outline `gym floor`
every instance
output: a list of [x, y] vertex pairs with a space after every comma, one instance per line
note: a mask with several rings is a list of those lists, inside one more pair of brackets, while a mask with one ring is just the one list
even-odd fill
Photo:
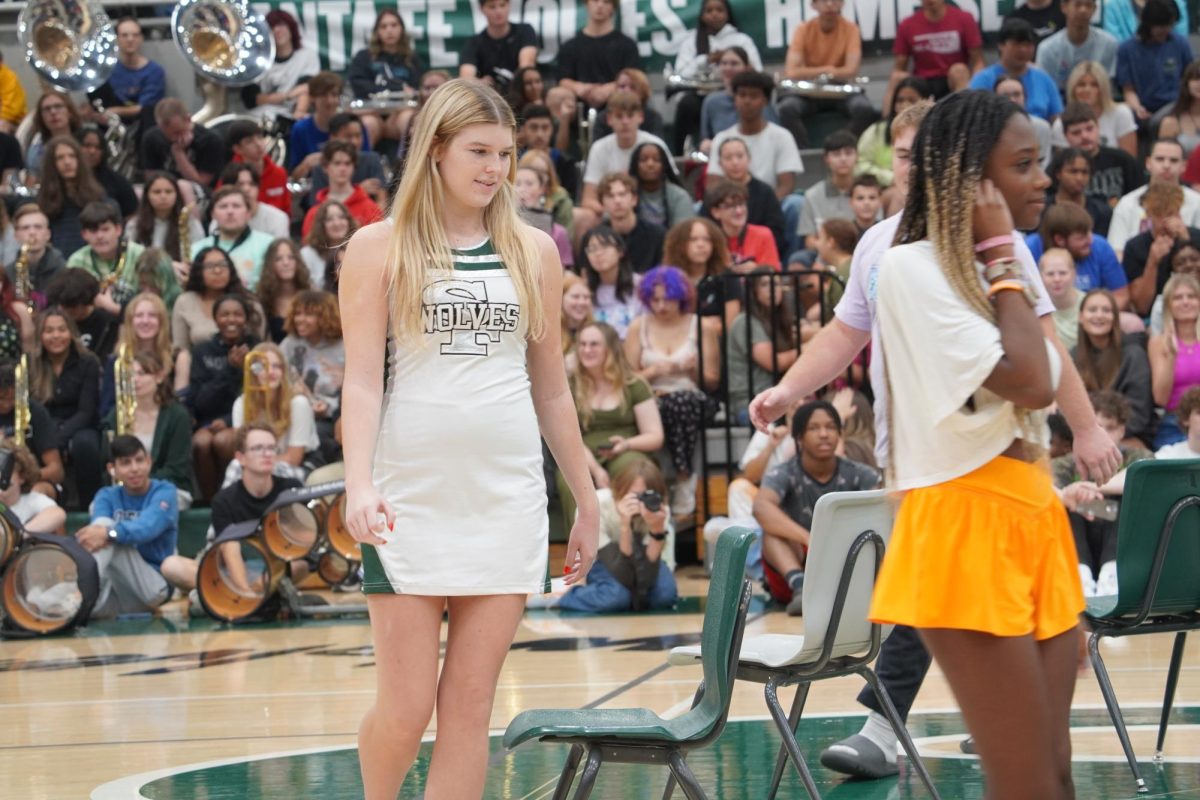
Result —
[[[187, 617], [178, 603], [159, 617], [99, 623], [68, 637], [0, 641], [0, 797], [24, 800], [172, 798], [356, 798], [362, 795], [354, 743], [358, 723], [373, 694], [374, 676], [369, 630], [364, 617], [230, 627]], [[589, 617], [544, 610], [526, 614], [501, 677], [492, 722], [495, 729], [487, 798], [549, 798], [566, 753], [562, 747], [532, 742], [504, 753], [498, 736], [519, 710], [543, 707], [647, 707], [667, 717], [686, 711], [699, 680], [699, 669], [665, 666], [668, 649], [697, 639], [702, 619], [703, 573], [696, 567], [681, 570], [681, 605], [672, 613]], [[1090, 669], [1080, 673], [1073, 716], [1074, 776], [1080, 800], [1143, 797], [1200, 798], [1200, 645], [1189, 641], [1162, 765], [1150, 761], [1172, 636], [1149, 636], [1108, 642], [1102, 648], [1151, 792], [1138, 796]], [[694, 753], [688, 760], [710, 797], [731, 800], [765, 797], [778, 744], [758, 684], [737, 684], [728, 727], [714, 749]], [[861, 726], [863, 710], [855, 701], [860, 679], [843, 677], [813, 686], [800, 728], [800, 742], [825, 798], [888, 800], [928, 796], [902, 759], [900, 779], [850, 781], [819, 766], [819, 750]], [[910, 717], [910, 729], [944, 799], [957, 800], [984, 796], [978, 762], [958, 750], [965, 731], [947, 686], [935, 665]], [[657, 798], [665, 782], [665, 769], [611, 764], [601, 770], [593, 798]], [[799, 632], [803, 623], [755, 600], [747, 633]], [[401, 797], [417, 798], [430, 745], [426, 746]], [[789, 767], [780, 797], [804, 797], [804, 791]], [[334, 602], [361, 602], [358, 595], [333, 595]]]

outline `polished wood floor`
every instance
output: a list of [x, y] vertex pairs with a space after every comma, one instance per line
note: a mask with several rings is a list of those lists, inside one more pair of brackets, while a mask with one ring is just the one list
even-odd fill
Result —
[[[0, 641], [0, 798], [79, 798], [354, 797], [359, 790], [352, 747], [358, 722], [372, 695], [374, 676], [368, 626], [363, 618], [226, 628], [187, 617], [177, 603], [162, 618], [116, 621], [64, 638]], [[546, 612], [528, 612], [503, 671], [492, 721], [498, 731], [520, 710], [533, 707], [644, 706], [664, 714], [680, 713], [689, 703], [699, 678], [696, 669], [665, 667], [665, 651], [700, 629], [701, 613], [694, 597], [675, 613], [593, 617]], [[861, 683], [848, 677], [817, 686], [811, 693], [801, 734], [814, 767], [834, 797], [925, 797], [919, 783], [904, 780], [845, 784], [815, 763], [819, 748], [858, 727], [861, 708], [853, 701]], [[732, 715], [747, 722], [731, 725], [709, 777], [718, 784], [715, 797], [761, 797], [777, 741], [766, 726], [760, 686], [738, 685]], [[1107, 724], [1095, 678], [1089, 671], [1079, 676], [1074, 737], [1079, 797], [1094, 800], [1134, 796], [1115, 734]], [[914, 709], [912, 725], [948, 799], [982, 796], [975, 762], [961, 760], [957, 745], [963, 729], [945, 682], [935, 665]], [[1159, 702], [1172, 638], [1160, 635], [1106, 644], [1105, 653], [1118, 695], [1133, 716], [1135, 747], [1146, 762], [1153, 753], [1153, 706]], [[1169, 734], [1167, 755], [1180, 761], [1159, 772], [1146, 765], [1155, 796], [1200, 798], [1200, 713], [1185, 707], [1200, 703], [1200, 645], [1192, 637], [1177, 695], [1178, 721]], [[498, 754], [488, 797], [548, 797], [562, 753], [533, 742], [512, 755]], [[650, 797], [659, 794], [644, 768], [612, 767], [602, 773], [595, 797]], [[259, 762], [259, 768], [214, 769], [220, 780], [201, 790], [187, 778], [142, 773], [196, 772], [187, 765], [314, 750], [305, 756]], [[796, 631], [801, 622], [759, 605], [750, 632]], [[686, 595], [704, 591], [698, 568], [689, 568], [681, 585]], [[748, 751], [755, 778], [718, 768], [722, 759], [746, 766]], [[358, 595], [338, 595], [336, 601], [359, 602]], [[796, 783], [781, 796], [802, 796]], [[403, 796], [420, 796], [414, 785]], [[323, 782], [337, 779], [337, 792]]]

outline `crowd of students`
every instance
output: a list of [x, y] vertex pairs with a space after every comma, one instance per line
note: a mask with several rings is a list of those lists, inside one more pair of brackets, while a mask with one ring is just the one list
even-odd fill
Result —
[[[897, 118], [916, 105], [967, 87], [1002, 93], [1030, 113], [1052, 183], [1040, 228], [1027, 239], [1055, 308], [1054, 321], [1098, 407], [1131, 452], [1187, 453], [1200, 370], [1200, 197], [1188, 184], [1200, 181], [1199, 131], [1193, 110], [1200, 97], [1200, 69], [1186, 41], [1186, 7], [1163, 0], [1105, 2], [1103, 28], [1091, 25], [1096, 0], [1026, 3], [1003, 21], [996, 60], [988, 67], [976, 21], [943, 0], [928, 0], [899, 25], [882, 112], [859, 93], [834, 102], [778, 94], [752, 38], [738, 31], [728, 0], [706, 0], [673, 65], [678, 75], [719, 75], [719, 91], [682, 93], [669, 132], [634, 42], [616, 28], [613, 0], [587, 0], [587, 24], [563, 46], [551, 74], [537, 67], [537, 33], [511, 18], [509, 0], [485, 0], [486, 27], [464, 48], [458, 76], [489, 82], [507, 97], [519, 121], [515, 193], [528, 223], [552, 234], [567, 270], [562, 307], [564, 354], [597, 488], [611, 491], [606, 533], [617, 546], [637, 516], [639, 529], [670, 536], [695, 516], [700, 435], [716, 419], [746, 425], [750, 400], [792, 364], [838, 303], [860, 235], [904, 205], [905, 188], [894, 169]], [[384, 10], [343, 76], [325, 70], [291, 14], [275, 9], [266, 18], [276, 42], [276, 63], [240, 99], [289, 127], [287, 163], [275, 164], [257, 124], [238, 120], [217, 133], [194, 121], [183, 101], [165, 95], [163, 68], [142, 54], [143, 30], [133, 17], [117, 21], [119, 64], [97, 95], [136, 131], [136, 184], [109, 165], [102, 117], [78, 98], [51, 88], [27, 106], [25, 89], [0, 65], [0, 164], [6, 184], [29, 187], [0, 206], [0, 422], [11, 435], [15, 361], [28, 358], [30, 419], [20, 487], [67, 507], [87, 510], [107, 482], [105, 463], [137, 458], [133, 444], [109, 445], [116, 424], [115, 351], [123, 344], [132, 355], [137, 410], [132, 428], [154, 478], [174, 486], [176, 508], [210, 504], [247, 475], [246, 424], [268, 425], [274, 441], [270, 472], [289, 481], [340, 457], [341, 323], [336, 295], [345, 242], [357, 229], [382, 218], [414, 112], [451, 74], [424, 66], [400, 14]], [[787, 437], [753, 442], [743, 477], [767, 487], [753, 503], [761, 527], [781, 538], [763, 547], [768, 566], [796, 589], [804, 544], [770, 508], [805, 507], [807, 479], [821, 485], [844, 468], [824, 455], [829, 443], [873, 470], [873, 438], [864, 435], [870, 386], [863, 357], [840, 379], [841, 401], [806, 409], [795, 429], [797, 451], [773, 478], [753, 466]], [[862, 66], [862, 37], [839, 0], [813, 0], [813, 15], [794, 31], [780, 75], [789, 79], [852, 79]], [[380, 90], [411, 92], [418, 107], [357, 115], [343, 111], [343, 92], [362, 98]], [[655, 605], [674, 594], [631, 591], [629, 580], [591, 605]], [[843, 112], [846, 127], [812, 142], [808, 124], [814, 111]], [[822, 151], [824, 175], [799, 191], [802, 146]], [[590, 148], [581, 150], [580, 108], [599, 111]], [[679, 155], [703, 153], [700, 176], [681, 174]], [[1102, 546], [1089, 567], [1102, 584], [1111, 578]], [[610, 558], [608, 573], [654, 579], [658, 570], [628, 570]], [[31, 135], [19, 142], [13, 135], [24, 114], [32, 115]], [[645, 546], [637, 551], [656, 563], [673, 547]], [[574, 505], [567, 487], [554, 480], [568, 520]], [[1064, 467], [1061, 483], [1069, 498], [1081, 493]], [[18, 259], [31, 291], [18, 299]], [[643, 503], [646, 491], [660, 496], [661, 509]]]

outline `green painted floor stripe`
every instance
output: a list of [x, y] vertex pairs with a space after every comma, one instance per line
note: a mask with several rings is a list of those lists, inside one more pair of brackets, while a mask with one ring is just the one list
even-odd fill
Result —
[[[190, 771], [151, 781], [141, 788], [142, 796], [151, 800], [167, 800], [318, 797], [324, 800], [349, 800], [363, 797], [356, 750], [350, 749], [265, 759]], [[693, 753], [687, 761], [711, 797], [728, 800], [764, 797], [779, 743], [772, 724], [766, 720], [734, 720], [713, 748]], [[899, 779], [854, 782], [822, 768], [816, 758], [822, 747], [859, 730], [862, 716], [804, 717], [800, 727], [799, 744], [808, 757], [820, 790], [826, 800], [922, 800], [928, 796], [914, 772], [903, 765]], [[1195, 762], [1154, 765], [1148, 761], [1141, 766], [1151, 793], [1137, 796], [1127, 764], [1117, 761], [1077, 761], [1073, 768], [1077, 797], [1088, 800], [1120, 800], [1137, 797], [1200, 800], [1200, 770]], [[497, 760], [490, 768], [486, 797], [525, 800], [548, 796], [565, 758], [567, 747], [533, 742]], [[666, 770], [642, 765], [610, 765], [602, 768], [592, 797], [601, 800], [630, 800], [659, 797], [666, 780]], [[943, 797], [949, 800], [982, 800], [983, 788], [977, 760], [926, 756], [926, 763]], [[909, 724], [915, 738], [962, 735], [964, 727], [957, 713], [913, 714]], [[425, 780], [433, 743], [425, 743], [401, 798], [416, 798]], [[1102, 709], [1083, 709], [1072, 714], [1073, 726], [1107, 728], [1110, 721]], [[1156, 710], [1135, 708], [1126, 712], [1129, 725], [1157, 725]], [[1174, 725], [1200, 725], [1200, 707], [1176, 708]], [[779, 797], [804, 797], [803, 789], [789, 768]], [[493, 754], [502, 748], [498, 737], [492, 739]]]

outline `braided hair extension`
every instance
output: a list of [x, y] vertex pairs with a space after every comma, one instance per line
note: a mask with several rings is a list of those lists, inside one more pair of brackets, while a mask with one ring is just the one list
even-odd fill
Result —
[[980, 283], [975, 264], [973, 218], [976, 196], [986, 162], [1010, 117], [1023, 111], [1010, 101], [988, 91], [959, 91], [934, 104], [919, 129], [913, 145], [908, 197], [895, 241], [899, 244], [915, 242], [927, 238], [931, 241], [943, 273], [954, 290], [973, 311], [994, 322], [997, 316]]
[[[984, 166], [1011, 115], [1025, 113], [1009, 100], [987, 91], [958, 91], [935, 104], [925, 116], [913, 143], [909, 182], [909, 191], [894, 244], [912, 243], [928, 238], [948, 283], [970, 308], [995, 324], [998, 318], [981, 285], [974, 252], [973, 212]], [[1032, 413], [1017, 408], [1017, 416], [1029, 451], [1039, 424]], [[887, 483], [895, 483], [895, 436], [888, 436]], [[889, 396], [893, 396], [885, 347], [883, 342], [884, 374]], [[893, 432], [893, 402], [887, 404], [888, 429]]]

